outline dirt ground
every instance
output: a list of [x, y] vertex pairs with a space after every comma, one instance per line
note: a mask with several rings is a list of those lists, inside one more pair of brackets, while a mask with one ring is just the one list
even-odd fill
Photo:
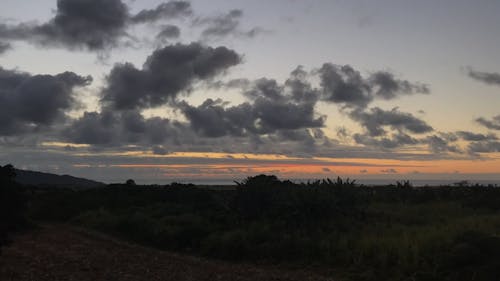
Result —
[[285, 270], [272, 267], [263, 267], [245, 264], [235, 264], [176, 254], [143, 247], [120, 241], [104, 235], [65, 225], [43, 225], [38, 229], [15, 237], [12, 244], [2, 249], [0, 256], [0, 280], [4, 281], [25, 280], [41, 281], [98, 280], [116, 281], [157, 280], [173, 281], [202, 280], [240, 281], [255, 280], [288, 280], [292, 281], [319, 280], [334, 280], [328, 278], [317, 276], [305, 270]]

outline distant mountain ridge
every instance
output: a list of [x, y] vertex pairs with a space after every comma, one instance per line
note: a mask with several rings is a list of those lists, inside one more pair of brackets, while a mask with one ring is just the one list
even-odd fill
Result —
[[90, 188], [101, 187], [105, 185], [104, 183], [91, 180], [83, 178], [80, 178], [68, 175], [59, 175], [34, 171], [16, 169], [16, 174], [15, 181], [21, 184], [29, 185], [66, 187], [85, 188]]

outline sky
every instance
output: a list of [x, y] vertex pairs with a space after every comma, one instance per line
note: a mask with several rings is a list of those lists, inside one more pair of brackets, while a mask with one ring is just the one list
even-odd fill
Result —
[[500, 182], [500, 16], [500, 2], [496, 0], [422, 0], [336, 0], [300, 1], [296, 0], [246, 1], [238, 0], [188, 1], [132, 0], [1, 0], [0, 8], [0, 166], [10, 163], [19, 168], [79, 176], [106, 182], [123, 182], [131, 177], [139, 183], [166, 183], [174, 181], [210, 182], [239, 180], [257, 174], [275, 174], [282, 178], [309, 179], [341, 176], [359, 179], [400, 179], [487, 180]]

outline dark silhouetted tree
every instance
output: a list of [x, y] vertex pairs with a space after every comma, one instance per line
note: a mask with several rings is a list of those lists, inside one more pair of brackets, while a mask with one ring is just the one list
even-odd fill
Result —
[[15, 169], [13, 165], [9, 164], [2, 167], [0, 165], [0, 182], [3, 183], [9, 183], [13, 182], [16, 176]]
[[18, 185], [14, 181], [16, 175], [14, 166], [10, 165], [0, 166], [0, 247], [7, 243], [8, 239], [8, 234], [14, 231], [16, 231], [22, 228], [27, 224], [24, 216], [25, 202], [24, 196]]

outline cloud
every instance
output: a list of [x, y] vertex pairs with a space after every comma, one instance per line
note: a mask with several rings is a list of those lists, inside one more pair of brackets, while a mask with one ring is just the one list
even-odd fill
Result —
[[173, 141], [179, 134], [179, 130], [183, 130], [183, 125], [176, 121], [158, 117], [144, 118], [143, 115], [136, 111], [112, 112], [106, 110], [100, 113], [96, 112], [85, 112], [83, 116], [75, 120], [68, 126], [62, 130], [61, 134], [66, 141], [79, 144], [87, 144], [99, 146], [120, 146], [124, 144], [157, 145], [165, 143], [167, 141]]
[[201, 17], [194, 20], [193, 24], [196, 26], [206, 26], [202, 32], [202, 36], [206, 38], [222, 38], [228, 36], [235, 36], [248, 37], [252, 38], [261, 33], [265, 32], [263, 28], [256, 27], [249, 30], [240, 30], [240, 21], [243, 16], [243, 11], [238, 9], [233, 9], [225, 14], [221, 14], [213, 17]]
[[152, 150], [153, 154], [158, 155], [165, 155], [169, 154], [169, 151], [163, 146], [154, 146]]
[[0, 23], [0, 39], [7, 40], [5, 41], [14, 40], [23, 40], [29, 38], [33, 36], [33, 28], [37, 26], [32, 23], [23, 23], [15, 25], [9, 25], [2, 23]]
[[10, 43], [2, 42], [0, 40], [0, 55], [6, 52], [12, 48], [11, 44]]
[[[429, 154], [433, 160], [442, 157], [448, 153], [461, 154], [465, 152], [459, 146], [454, 143], [458, 141], [456, 134], [439, 132], [435, 134], [417, 138], [398, 130], [396, 133], [393, 133], [389, 136], [386, 134], [378, 136], [373, 136], [368, 133], [360, 134], [354, 134], [352, 137], [357, 144], [361, 144], [369, 148], [372, 147], [380, 149], [380, 148], [387, 152], [392, 151], [397, 151], [398, 148], [411, 146], [416, 149], [421, 146], [425, 145], [432, 154]], [[461, 138], [465, 140], [465, 138], [479, 138], [479, 135], [474, 134], [472, 135], [460, 133]], [[483, 136], [486, 140], [495, 139], [493, 135], [489, 135], [487, 136]], [[417, 157], [417, 155], [413, 155], [412, 157]]]
[[258, 126], [260, 131], [267, 132], [277, 129], [288, 129], [311, 128], [323, 127], [326, 117], [322, 116], [316, 117], [313, 103], [291, 103], [293, 102], [282, 103], [266, 99], [258, 98], [254, 104], [254, 112], [258, 122], [259, 122]]
[[32, 22], [13, 25], [0, 24], [0, 39], [9, 40], [22, 40], [44, 46], [83, 50], [98, 51], [108, 50], [119, 45], [123, 39], [131, 38], [127, 31], [130, 25], [155, 21], [189, 15], [192, 13], [190, 3], [182, 1], [172, 1], [161, 4], [154, 9], [144, 10], [135, 15], [130, 15], [128, 6], [121, 0], [58, 0], [55, 12], [55, 16], [45, 23], [37, 24]]
[[281, 130], [295, 130], [307, 128], [319, 128], [324, 126], [326, 116], [316, 115], [315, 108], [318, 96], [309, 83], [302, 79], [301, 73], [294, 71], [289, 79], [282, 85], [271, 79], [262, 78], [252, 82], [245, 83], [244, 95], [251, 101], [235, 106], [228, 107], [222, 100], [207, 99], [201, 106], [194, 107], [184, 102], [181, 107], [182, 111], [190, 122], [194, 130], [205, 136], [212, 137], [218, 137], [228, 135], [242, 136], [252, 134], [261, 135], [275, 133]]
[[[311, 145], [309, 146], [314, 146], [315, 142], [315, 138], [307, 128], [303, 128], [305, 129], [285, 130], [280, 130], [277, 132], [277, 136], [281, 141], [285, 140], [286, 141], [292, 141], [305, 143]], [[323, 136], [319, 136], [318, 139], [320, 139], [324, 138], [324, 134]]]
[[117, 121], [111, 113], [100, 114], [96, 112], [85, 112], [83, 116], [75, 121], [71, 126], [63, 131], [63, 136], [67, 140], [79, 144], [106, 144], [111, 143], [114, 138], [116, 138], [114, 128], [115, 124]]
[[[250, 134], [245, 136], [227, 135], [216, 135], [212, 132], [208, 133], [195, 132], [192, 126], [197, 123], [187, 123], [156, 117], [146, 118], [136, 110], [115, 112], [105, 110], [100, 113], [96, 112], [87, 112], [81, 117], [72, 121], [60, 131], [59, 140], [79, 144], [90, 144], [92, 150], [103, 151], [151, 151], [155, 154], [162, 155], [172, 151], [208, 152], [243, 153], [274, 153], [310, 157], [310, 152], [314, 151], [317, 143], [324, 139], [313, 136], [309, 130], [280, 130], [273, 134], [263, 135]], [[208, 130], [204, 126], [202, 130]]]
[[116, 109], [122, 110], [124, 109], [145, 108], [158, 106], [174, 100], [183, 91], [189, 90], [194, 82], [201, 80], [208, 80], [241, 62], [241, 57], [235, 52], [225, 47], [206, 47], [198, 43], [191, 43], [190, 45], [176, 44], [159, 49], [149, 56], [142, 69], [138, 69], [129, 63], [115, 65], [107, 78], [107, 84], [102, 93], [102, 101]]
[[370, 146], [379, 147], [385, 149], [393, 149], [409, 145], [414, 145], [419, 144], [419, 140], [412, 137], [406, 134], [399, 132], [401, 133], [394, 134], [390, 137], [375, 138], [367, 134], [353, 134], [353, 138], [357, 144], [361, 144], [366, 146]]
[[126, 34], [126, 26], [129, 18], [128, 7], [120, 0], [58, 0], [56, 13], [55, 17], [48, 22], [39, 26], [33, 28], [35, 40], [43, 45], [60, 45], [71, 48], [80, 48], [84, 47], [90, 50], [99, 50], [116, 45], [118, 39]]
[[254, 99], [263, 98], [275, 101], [283, 101], [287, 98], [283, 94], [283, 89], [284, 91], [283, 85], [279, 85], [277, 81], [273, 79], [261, 78], [262, 79], [255, 80], [250, 88], [245, 91], [244, 94], [247, 97], [254, 100]]
[[274, 133], [279, 130], [294, 130], [302, 128], [316, 128], [324, 126], [325, 116], [315, 117], [314, 104], [299, 104], [288, 102], [279, 102], [263, 98], [259, 98], [253, 103], [244, 103], [237, 106], [225, 107], [224, 101], [208, 99], [200, 106], [194, 107], [184, 103], [182, 107], [182, 111], [190, 122], [193, 129], [202, 135], [208, 137], [219, 137], [228, 135], [241, 136], [252, 134], [267, 134]]
[[181, 37], [180, 36], [180, 28], [174, 25], [166, 25], [164, 26], [163, 26], [160, 32], [156, 35], [156, 39], [160, 41], [161, 42], [165, 42], [169, 39], [173, 39]]
[[489, 129], [496, 130], [500, 130], [500, 115], [496, 115], [498, 116], [494, 116], [491, 120], [486, 119], [482, 117], [475, 120], [478, 123]]
[[198, 20], [198, 24], [206, 24], [209, 26], [202, 31], [202, 35], [208, 37], [212, 36], [219, 37], [223, 37], [235, 32], [240, 24], [239, 20], [243, 15], [243, 10], [232, 10], [226, 14], [211, 18], [207, 18]]
[[387, 72], [383, 71], [378, 71], [380, 72], [376, 72], [370, 76], [369, 81], [375, 96], [388, 100], [396, 98], [399, 95], [410, 95], [415, 93], [426, 94], [430, 93], [428, 86], [418, 83], [412, 83], [406, 80], [402, 80], [396, 79], [392, 73]]
[[468, 145], [468, 148], [470, 152], [475, 153], [489, 153], [500, 152], [500, 141], [488, 140], [487, 141], [473, 142]]
[[458, 146], [454, 145], [450, 144], [450, 143], [455, 141], [455, 139], [450, 139], [446, 137], [446, 135], [432, 135], [427, 137], [422, 141], [428, 145], [430, 151], [436, 154], [449, 153], [447, 152], [456, 153], [460, 153], [462, 152]]
[[390, 174], [397, 174], [398, 172], [398, 171], [392, 168], [388, 169], [385, 169], [380, 171], [381, 173]]
[[350, 132], [347, 128], [342, 126], [336, 129], [336, 135], [339, 139], [343, 141], [347, 141], [350, 137], [351, 136]]
[[402, 112], [395, 108], [389, 111], [386, 111], [377, 107], [369, 109], [369, 111], [355, 110], [349, 114], [352, 119], [360, 123], [367, 131], [369, 135], [373, 137], [386, 135], [385, 125], [394, 130], [402, 132], [404, 131], [416, 134], [421, 134], [433, 131], [433, 128], [424, 121], [416, 117], [409, 113]]
[[246, 135], [248, 131], [254, 131], [254, 120], [251, 105], [247, 103], [232, 107], [225, 108], [222, 100], [216, 100], [208, 99], [196, 108], [186, 103], [182, 105], [181, 110], [189, 121], [192, 128], [202, 136], [211, 137], [220, 137], [228, 135], [241, 136]]
[[319, 100], [320, 94], [318, 90], [313, 88], [308, 80], [308, 73], [304, 70], [302, 66], [298, 66], [297, 68], [290, 73], [290, 77], [285, 82], [284, 86], [284, 90], [288, 92], [288, 95], [292, 97], [295, 102], [303, 102], [307, 103], [310, 102], [315, 103]]
[[168, 1], [170, 2], [162, 3], [154, 9], [146, 9], [141, 11], [129, 19], [134, 23], [141, 23], [154, 22], [163, 19], [170, 19], [180, 17], [189, 16], [193, 14], [192, 8], [190, 3], [186, 1]]
[[[246, 137], [255, 136], [267, 136], [271, 139], [271, 143], [282, 143], [291, 141], [302, 145], [300, 152], [312, 152], [316, 150], [318, 142], [323, 145], [322, 149], [332, 145], [332, 140], [324, 136], [320, 129], [325, 125], [326, 116], [318, 115], [315, 110], [316, 106], [322, 95], [321, 91], [313, 87], [309, 81], [312, 75], [299, 66], [295, 69], [284, 83], [279, 83], [274, 79], [263, 78], [253, 81], [242, 79], [235, 80], [235, 86], [242, 89], [244, 95], [249, 101], [236, 106], [229, 106], [229, 103], [219, 100], [208, 99], [201, 105], [196, 107], [183, 102], [181, 109], [194, 130], [201, 136], [216, 138], [228, 136]], [[358, 108], [350, 112], [350, 117], [361, 124], [366, 129], [367, 133], [353, 135], [354, 140], [358, 143], [366, 146], [390, 149], [411, 145], [421, 145], [422, 141], [408, 134], [423, 134], [432, 132], [433, 128], [424, 121], [408, 113], [401, 112], [397, 108], [387, 111], [375, 107], [368, 111]], [[216, 83], [216, 88], [225, 88], [233, 81]], [[401, 89], [397, 90], [385, 85], [386, 91], [407, 91]], [[387, 136], [386, 127], [397, 132]], [[323, 136], [316, 139], [316, 131], [320, 131]], [[405, 83], [399, 81], [398, 87], [404, 88]], [[346, 67], [343, 72], [353, 73]]]
[[330, 102], [343, 104], [347, 106], [355, 106], [364, 107], [370, 103], [373, 99], [373, 97], [370, 93], [370, 85], [362, 78], [360, 73], [348, 65], [341, 66], [328, 63], [325, 63], [319, 70], [321, 81], [323, 100]]
[[376, 98], [381, 98], [387, 100], [394, 99], [401, 95], [424, 94], [428, 94], [430, 91], [426, 85], [418, 83], [412, 83], [408, 81], [396, 79], [392, 73], [380, 71], [374, 73], [365, 79], [359, 72], [349, 65], [337, 65], [330, 63], [325, 63], [320, 69], [316, 71], [320, 77], [322, 100], [343, 105], [350, 108], [364, 108]]
[[73, 91], [75, 87], [82, 87], [91, 83], [92, 77], [83, 77], [71, 72], [66, 72], [55, 75], [32, 75], [28, 73], [0, 68], [0, 135], [14, 135], [34, 130], [41, 126], [50, 126], [60, 118], [65, 117], [65, 112], [75, 106], [75, 100]]
[[469, 67], [467, 69], [467, 75], [471, 78], [476, 80], [487, 84], [492, 85], [500, 86], [500, 73], [494, 73], [477, 71]]
[[459, 131], [458, 130], [457, 135], [464, 140], [469, 141], [481, 141], [496, 140], [498, 139], [496, 135], [492, 134], [484, 135], [485, 134], [480, 134], [464, 131]]

